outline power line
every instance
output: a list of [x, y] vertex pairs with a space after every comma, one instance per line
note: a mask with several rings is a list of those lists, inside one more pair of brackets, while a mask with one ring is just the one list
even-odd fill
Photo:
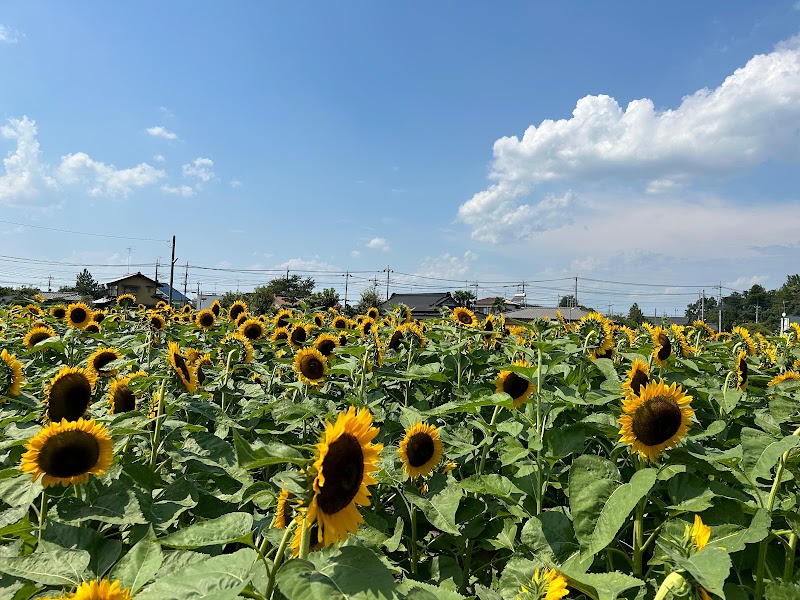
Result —
[[132, 237], [117, 235], [75, 231], [22, 223], [4, 220], [0, 220], [0, 223], [45, 230], [71, 234], [98, 237], [129, 240], [144, 241], [151, 241], [168, 243], [170, 240], [153, 238]]

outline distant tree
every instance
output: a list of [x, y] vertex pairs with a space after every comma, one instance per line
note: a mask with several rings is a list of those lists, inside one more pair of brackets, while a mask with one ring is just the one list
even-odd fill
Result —
[[282, 277], [271, 280], [266, 286], [274, 296], [280, 296], [288, 302], [293, 303], [306, 298], [312, 294], [315, 284], [314, 279], [310, 277], [303, 278], [298, 275], [292, 275], [288, 277]]
[[307, 303], [310, 308], [317, 309], [325, 309], [335, 307], [339, 302], [339, 295], [334, 288], [327, 288], [319, 292], [312, 293], [307, 299]]
[[275, 296], [269, 286], [260, 286], [255, 288], [252, 293], [247, 294], [248, 312], [255, 315], [268, 314], [271, 310], [273, 308]]
[[97, 299], [101, 297], [105, 294], [105, 289], [100, 283], [96, 281], [88, 270], [85, 267], [77, 276], [74, 288], [75, 292], [79, 294], [83, 298], [88, 300], [93, 299]]
[[221, 306], [226, 309], [230, 307], [236, 300], [241, 300], [247, 303], [249, 309], [249, 294], [241, 292], [235, 292], [229, 291], [222, 295], [219, 300]]
[[559, 307], [578, 307], [577, 302], [575, 296], [571, 294], [562, 296], [559, 302]]
[[452, 295], [453, 299], [454, 299], [458, 306], [462, 306], [467, 308], [471, 308], [474, 304], [477, 299], [476, 295], [472, 291], [466, 290], [456, 290]]
[[359, 302], [354, 305], [353, 308], [355, 314], [365, 314], [369, 308], [375, 307], [379, 307], [382, 301], [377, 289], [378, 288], [374, 286], [365, 289], [362, 293]]
[[501, 313], [505, 310], [506, 302], [505, 298], [501, 297], [495, 297], [491, 307], [491, 313]]
[[628, 316], [627, 318], [632, 321], [638, 325], [644, 322], [645, 318], [643, 311], [640, 308], [637, 303], [633, 303], [629, 310]]

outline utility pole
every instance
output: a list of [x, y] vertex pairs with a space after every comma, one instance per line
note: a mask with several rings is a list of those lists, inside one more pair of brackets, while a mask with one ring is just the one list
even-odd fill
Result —
[[[184, 300], [185, 302], [187, 292], [188, 282], [188, 269], [189, 265], [188, 261], [187, 261], [185, 269], [184, 286]], [[183, 301], [182, 304], [183, 306]]]
[[719, 297], [718, 318], [718, 333], [722, 332], [722, 287], [720, 281], [719, 288]]
[[52, 291], [51, 284], [52, 279], [52, 275], [49, 275], [48, 278], [48, 291]]
[[609, 317], [613, 318], [613, 305], [612, 303], [608, 303], [608, 305]]
[[175, 255], [175, 245], [176, 239], [173, 234], [172, 239], [171, 265], [170, 268], [170, 275], [169, 288], [170, 286], [169, 295], [169, 305], [172, 309], [173, 288], [174, 274], [174, 269], [176, 260]]
[[155, 270], [155, 279], [156, 283], [158, 283], [158, 279], [159, 265], [160, 256], [157, 260]]
[[197, 282], [197, 289], [196, 304], [195, 308], [199, 311], [201, 303], [200, 292], [200, 282]]
[[345, 289], [344, 302], [344, 306], [345, 310], [347, 308], [348, 288], [348, 279], [353, 276], [349, 274], [349, 271], [344, 274], [345, 280]]
[[574, 300], [575, 305], [577, 308], [578, 304], [578, 278], [576, 275], [575, 279]]
[[383, 270], [387, 274], [386, 277], [386, 299], [388, 302], [389, 298], [389, 294], [390, 276], [391, 270], [388, 265], [387, 268]]
[[132, 247], [127, 247], [128, 252], [127, 265], [127, 272], [130, 273], [130, 260]]
[[758, 303], [756, 303], [755, 310], [755, 322], [758, 323], [759, 313], [759, 308], [760, 308]]
[[705, 322], [704, 311], [705, 294], [705, 290], [702, 291], [701, 302], [701, 321]]

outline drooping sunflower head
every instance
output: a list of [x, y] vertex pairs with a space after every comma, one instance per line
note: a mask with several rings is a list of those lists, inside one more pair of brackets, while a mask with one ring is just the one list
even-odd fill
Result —
[[168, 344], [169, 361], [174, 371], [185, 388], [190, 393], [195, 393], [197, 388], [197, 377], [196, 370], [188, 363], [186, 359], [181, 353], [179, 346], [175, 343], [170, 341]]
[[194, 309], [193, 308], [190, 304], [186, 304], [181, 308], [181, 312], [187, 315], [191, 314], [192, 313]]
[[228, 316], [230, 320], [236, 322], [239, 317], [244, 314], [247, 314], [248, 310], [247, 304], [242, 300], [235, 300], [231, 305], [228, 310]]
[[110, 377], [116, 375], [118, 369], [105, 369], [106, 365], [123, 357], [117, 349], [110, 347], [101, 347], [90, 356], [87, 361], [89, 369], [95, 374], [99, 376]]
[[32, 349], [39, 343], [50, 338], [55, 336], [55, 332], [50, 326], [38, 326], [31, 329], [25, 336], [23, 342], [26, 348]]
[[298, 378], [305, 383], [312, 385], [319, 385], [324, 381], [327, 370], [327, 362], [326, 358], [320, 351], [313, 347], [308, 347], [297, 352], [294, 358], [294, 370], [298, 373]]
[[378, 308], [374, 307], [370, 307], [366, 312], [366, 316], [367, 316], [374, 321], [377, 321], [380, 315]]
[[332, 319], [331, 326], [335, 329], [347, 329], [349, 326], [349, 322], [347, 318], [341, 315], [337, 315]]
[[777, 385], [786, 381], [800, 381], [800, 372], [792, 370], [788, 370], [776, 376], [768, 383], [768, 387], [773, 387]]
[[110, 414], [118, 414], [135, 410], [137, 407], [137, 402], [143, 393], [132, 390], [129, 384], [135, 378], [143, 377], [147, 375], [144, 371], [138, 371], [113, 380], [109, 388], [107, 395]]
[[271, 527], [278, 529], [285, 529], [296, 515], [297, 511], [293, 503], [296, 499], [294, 494], [285, 489], [282, 489], [277, 501], [276, 512]]
[[743, 349], [738, 354], [735, 361], [735, 370], [737, 378], [737, 384], [736, 386], [737, 390], [743, 390], [747, 387], [749, 370], [748, 371], [747, 356], [748, 356], [747, 351]]
[[[299, 557], [302, 540], [302, 523], [307, 514], [307, 509], [301, 507], [294, 519], [297, 523], [290, 546], [293, 558]], [[323, 541], [320, 532], [318, 521], [314, 521], [306, 525], [309, 530], [309, 550], [313, 552], [317, 551], [323, 548]]]
[[23, 455], [20, 467], [23, 472], [33, 474], [33, 482], [42, 476], [42, 486], [47, 487], [58, 484], [65, 485], [88, 482], [88, 474], [101, 475], [110, 467], [113, 459], [113, 444], [107, 429], [93, 420], [80, 419], [73, 421], [63, 420], [51, 423], [43, 427], [38, 434], [31, 438], [26, 445], [26, 451]]
[[208, 309], [204, 309], [199, 311], [195, 317], [195, 320], [198, 326], [207, 331], [211, 329], [214, 325], [216, 321], [216, 316], [212, 310]]
[[634, 348], [636, 339], [636, 332], [629, 327], [624, 325], [619, 328], [619, 335], [618, 348], [627, 350]]
[[406, 327], [404, 325], [400, 325], [393, 331], [387, 343], [387, 348], [391, 350], [398, 350], [402, 345], [405, 340], [406, 331]]
[[166, 320], [160, 313], [156, 312], [151, 312], [148, 317], [149, 324], [153, 330], [157, 331], [161, 331], [165, 329], [166, 325]]
[[249, 340], [238, 332], [234, 332], [226, 336], [222, 341], [220, 345], [223, 356], [227, 356], [231, 351], [235, 350], [239, 353], [231, 357], [234, 363], [249, 364], [253, 358], [253, 345]]
[[[535, 391], [535, 385], [520, 374], [512, 371], [502, 370], [496, 381], [496, 391], [499, 393], [505, 392], [512, 398], [514, 407], [518, 408], [528, 400]], [[516, 361], [512, 363], [515, 366], [529, 367], [531, 365], [524, 361]]]
[[605, 358], [613, 360], [616, 355], [616, 348], [612, 347], [602, 350], [598, 348], [596, 349], [592, 349], [590, 353], [590, 359], [594, 361], [601, 358]]
[[96, 322], [97, 323], [102, 323], [106, 317], [106, 313], [101, 310], [97, 310], [99, 311], [94, 311], [92, 315], [92, 321]]
[[63, 320], [66, 316], [67, 312], [67, 308], [61, 304], [53, 306], [50, 310], [50, 315], [59, 320]]
[[96, 376], [91, 370], [75, 367], [63, 366], [46, 387], [45, 401], [47, 405], [46, 417], [50, 422], [57, 423], [64, 419], [68, 421], [76, 421], [83, 417], [90, 406], [96, 382]]
[[522, 585], [515, 600], [559, 600], [568, 595], [567, 582], [566, 578], [553, 569], [547, 568], [540, 569], [536, 568], [533, 576], [529, 583]]
[[639, 396], [632, 396], [623, 400], [623, 415], [617, 420], [621, 425], [620, 433], [622, 442], [632, 447], [633, 451], [650, 461], [654, 461], [664, 449], [674, 447], [689, 429], [694, 411], [691, 407], [692, 397], [685, 394], [681, 386], [675, 383], [668, 386], [662, 381], [649, 381], [640, 391]]
[[326, 546], [345, 540], [349, 533], [355, 533], [363, 519], [356, 505], [368, 506], [370, 493], [366, 486], [377, 482], [371, 474], [378, 469], [378, 457], [384, 445], [371, 443], [380, 430], [372, 425], [372, 416], [368, 409], [362, 409], [356, 413], [355, 407], [351, 406], [346, 413], [339, 413], [335, 424], [327, 421], [325, 434], [317, 446], [317, 459], [313, 465], [316, 475], [313, 484], [314, 495], [308, 509], [308, 520], [318, 522], [322, 542]]
[[266, 331], [263, 322], [256, 318], [247, 318], [239, 327], [239, 331], [243, 336], [252, 341], [256, 341], [265, 335]]
[[329, 334], [321, 334], [316, 337], [313, 346], [326, 358], [333, 354], [335, 349], [339, 346], [339, 341], [336, 336]]
[[441, 461], [443, 456], [443, 446], [438, 428], [419, 422], [405, 431], [405, 435], [399, 446], [399, 453], [403, 470], [411, 477], [425, 476], [431, 473]]
[[639, 359], [635, 359], [632, 364], [630, 369], [627, 374], [625, 381], [621, 385], [626, 398], [639, 395], [642, 387], [646, 385], [650, 380], [649, 367], [647, 363]]
[[44, 311], [38, 306], [34, 304], [28, 304], [26, 307], [27, 315], [33, 317], [39, 317], [43, 315]]
[[83, 329], [92, 321], [92, 311], [84, 302], [70, 304], [67, 308], [67, 313], [66, 315], [68, 326], [79, 329]]
[[213, 313], [215, 317], [219, 317], [221, 312], [221, 308], [222, 308], [220, 303], [218, 300], [214, 300], [209, 308]]
[[600, 353], [604, 353], [613, 346], [613, 334], [611, 322], [600, 313], [596, 312], [590, 312], [579, 321], [576, 327], [576, 331], [580, 337], [584, 340], [586, 348], [591, 352]]
[[756, 345], [750, 333], [746, 328], [739, 326], [733, 328], [731, 335], [731, 341], [735, 344], [740, 344], [746, 350], [748, 355], [751, 356], [755, 355], [757, 351]]
[[712, 340], [715, 338], [715, 334], [713, 330], [707, 323], [703, 321], [698, 319], [693, 321], [692, 325], [694, 328], [695, 335], [699, 334], [699, 340]]
[[661, 326], [656, 326], [652, 332], [652, 339], [654, 347], [653, 352], [653, 356], [656, 364], [662, 367], [665, 367], [667, 363], [667, 359], [672, 355], [673, 351], [672, 343], [666, 332]]
[[465, 307], [456, 307], [452, 312], [451, 317], [457, 324], [468, 327], [477, 327], [479, 321], [474, 312]]
[[358, 326], [361, 336], [365, 338], [373, 336], [377, 328], [375, 320], [369, 317], [364, 317]]
[[296, 349], [301, 347], [305, 343], [309, 336], [309, 327], [306, 325], [298, 322], [292, 329], [287, 340], [291, 346]]
[[318, 312], [313, 315], [313, 322], [316, 327], [324, 327], [326, 320], [326, 314], [323, 312]]
[[24, 377], [22, 365], [16, 356], [3, 349], [0, 353], [0, 395], [15, 397], [21, 393], [21, 388], [25, 378]]
[[131, 294], [127, 293], [121, 295], [117, 297], [116, 304], [121, 307], [126, 309], [132, 307], [136, 302], [136, 297]]
[[290, 309], [280, 309], [273, 318], [274, 327], [277, 328], [284, 327], [288, 328], [290, 324], [293, 317], [293, 311]]

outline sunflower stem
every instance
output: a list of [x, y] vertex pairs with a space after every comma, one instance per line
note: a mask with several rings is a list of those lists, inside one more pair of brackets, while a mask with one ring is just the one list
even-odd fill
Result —
[[725, 379], [722, 391], [723, 393], [723, 402], [721, 407], [720, 405], [720, 417], [722, 417], [722, 413], [726, 404], [726, 397], [731, 377], [736, 373], [733, 371], [729, 371], [729, 372]]
[[[636, 505], [634, 522], [633, 537], [633, 572], [634, 576], [641, 577], [643, 564], [644, 540], [643, 522], [646, 497], [639, 500]], [[641, 469], [641, 459], [635, 456], [635, 465], [637, 471]]]
[[[754, 600], [762, 600], [764, 591], [764, 571], [769, 538], [766, 538], [760, 542], [755, 574], [756, 574], [756, 582], [754, 596]], [[766, 510], [771, 514], [775, 502], [785, 466], [791, 451], [791, 449], [783, 453], [778, 463], [776, 472], [767, 502]], [[793, 432], [792, 436], [800, 436], [800, 427]]]
[[230, 373], [230, 365], [234, 352], [236, 352], [235, 348], [229, 352], [227, 357], [225, 371], [223, 379], [221, 394], [221, 409], [224, 414], [226, 408], [225, 404], [226, 396], [225, 389], [226, 389]]
[[677, 592], [686, 586], [686, 581], [681, 571], [674, 571], [665, 578], [658, 590], [654, 600], [665, 600], [673, 596], [673, 592]]
[[299, 556], [300, 559], [306, 559], [310, 549], [310, 535], [312, 527], [312, 523], [308, 523], [307, 514], [302, 517], [302, 526], [300, 547]]
[[45, 528], [46, 522], [47, 509], [48, 502], [47, 491], [45, 487], [42, 491], [40, 502], [39, 518], [38, 537], [38, 542], [41, 543], [43, 533]]
[[83, 496], [81, 488], [81, 485], [77, 483], [73, 485], [75, 496], [79, 501], [83, 501]]
[[789, 537], [788, 545], [785, 560], [783, 580], [788, 582], [792, 580], [793, 576], [796, 549], [798, 538], [796, 534], [792, 532]]
[[417, 535], [417, 522], [415, 506], [411, 505], [409, 508], [411, 527], [411, 571], [412, 575], [417, 575], [418, 558]]
[[156, 412], [156, 417], [155, 428], [151, 450], [150, 465], [150, 470], [155, 472], [156, 467], [158, 450], [160, 442], [162, 415], [164, 408], [164, 397], [166, 381], [166, 378], [163, 378], [158, 394], [158, 402]]
[[[277, 551], [273, 564], [273, 568], [270, 572], [265, 597], [267, 600], [271, 599], [274, 591], [276, 574], [282, 563], [285, 553], [286, 548], [291, 538], [296, 525], [296, 520], [292, 520], [288, 525], [279, 545]], [[259, 549], [259, 553], [263, 556], [266, 540], [266, 536]]]

